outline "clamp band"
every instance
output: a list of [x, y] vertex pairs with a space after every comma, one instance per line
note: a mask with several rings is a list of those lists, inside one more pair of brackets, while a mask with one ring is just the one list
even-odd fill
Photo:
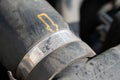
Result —
[[17, 71], [16, 73], [18, 77], [23, 78], [23, 80], [25, 80], [28, 76], [30, 73], [38, 63], [52, 52], [62, 46], [69, 43], [79, 41], [81, 40], [75, 36], [70, 30], [63, 30], [58, 32], [57, 32], [48, 37], [41, 41], [30, 50], [24, 57], [18, 66]]

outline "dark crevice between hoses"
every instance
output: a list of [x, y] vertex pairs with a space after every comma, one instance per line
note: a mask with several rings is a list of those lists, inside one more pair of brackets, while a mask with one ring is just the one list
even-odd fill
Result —
[[7, 75], [7, 70], [0, 62], [0, 80], [9, 80], [8, 73]]

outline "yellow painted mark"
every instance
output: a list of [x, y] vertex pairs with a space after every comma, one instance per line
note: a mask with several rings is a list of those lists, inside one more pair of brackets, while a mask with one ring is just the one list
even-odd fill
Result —
[[54, 22], [46, 13], [42, 13], [36, 16], [45, 24], [47, 30], [51, 32], [55, 32], [54, 31], [50, 26], [43, 18], [43, 16], [47, 18], [56, 29], [57, 32], [59, 29], [58, 25], [54, 23]]

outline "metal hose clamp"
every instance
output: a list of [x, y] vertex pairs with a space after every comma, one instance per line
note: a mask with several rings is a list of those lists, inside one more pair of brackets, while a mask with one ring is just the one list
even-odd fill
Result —
[[62, 46], [69, 43], [77, 41], [80, 41], [80, 39], [75, 36], [70, 30], [64, 30], [57, 32], [48, 37], [41, 41], [28, 52], [24, 57], [18, 66], [17, 71], [17, 73], [16, 73], [18, 77], [23, 78], [25, 80], [28, 76], [30, 73], [34, 68], [41, 60], [47, 56], [52, 52]]

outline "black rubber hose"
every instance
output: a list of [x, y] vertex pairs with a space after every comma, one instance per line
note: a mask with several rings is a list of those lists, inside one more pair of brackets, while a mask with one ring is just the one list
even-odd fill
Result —
[[0, 8], [1, 22], [2, 26], [0, 26], [0, 38], [1, 36], [0, 43], [0, 50], [1, 54], [0, 59], [1, 63], [16, 76], [18, 80], [46, 80], [51, 79], [58, 73], [76, 59], [81, 58], [91, 57], [96, 54], [83, 42], [79, 39], [70, 31], [68, 26], [63, 19], [46, 1], [42, 0], [0, 0]]

